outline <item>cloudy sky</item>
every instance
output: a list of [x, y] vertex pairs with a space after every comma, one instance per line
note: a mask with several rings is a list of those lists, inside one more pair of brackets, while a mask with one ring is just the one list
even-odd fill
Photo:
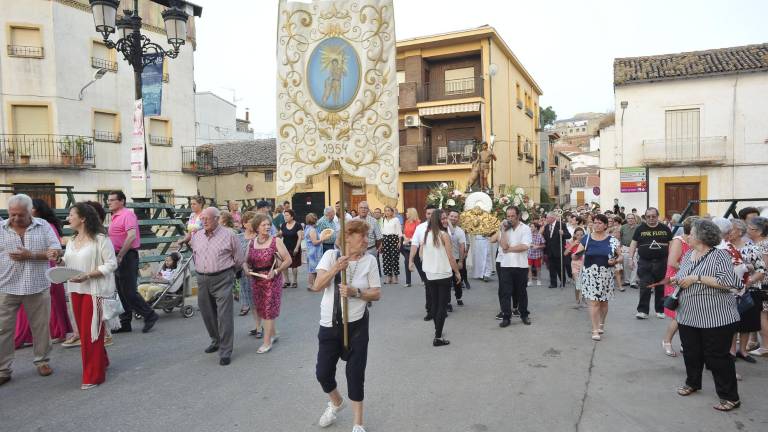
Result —
[[[560, 118], [566, 118], [578, 112], [610, 110], [613, 104], [612, 63], [614, 58], [690, 51], [768, 42], [768, 27], [765, 22], [768, 11], [768, 0], [650, 0], [636, 1], [614, 0], [551, 0], [533, 1], [507, 0], [395, 0], [396, 37], [400, 39], [472, 28], [486, 24], [494, 26], [544, 91], [540, 106], [552, 106]], [[253, 127], [259, 136], [273, 136], [275, 128], [275, 42], [278, 0], [191, 0], [205, 8], [197, 24], [198, 47], [195, 56], [197, 91], [212, 91], [237, 104], [239, 116], [249, 107]]]

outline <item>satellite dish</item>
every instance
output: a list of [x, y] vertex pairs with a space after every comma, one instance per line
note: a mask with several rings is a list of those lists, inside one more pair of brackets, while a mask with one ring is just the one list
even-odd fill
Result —
[[473, 192], [468, 195], [465, 201], [465, 210], [471, 210], [477, 207], [486, 212], [490, 212], [493, 207], [493, 202], [489, 195], [483, 192]]

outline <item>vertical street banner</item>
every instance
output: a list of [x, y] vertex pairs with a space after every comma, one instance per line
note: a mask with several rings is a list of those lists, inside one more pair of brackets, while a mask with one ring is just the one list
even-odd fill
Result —
[[131, 149], [130, 153], [131, 169], [131, 198], [150, 198], [150, 189], [149, 176], [146, 164], [146, 155], [144, 125], [144, 116], [142, 100], [136, 100], [133, 115], [133, 128], [130, 141]]
[[280, 0], [277, 51], [277, 197], [288, 197], [298, 186], [319, 182], [333, 170], [342, 169], [346, 182], [365, 187], [384, 202], [397, 201], [399, 161], [395, 31], [392, 0], [315, 0], [310, 3]]
[[647, 192], [648, 189], [646, 171], [645, 167], [635, 167], [631, 168], [620, 168], [620, 193]]
[[142, 98], [144, 106], [144, 116], [157, 116], [161, 115], [162, 91], [163, 58], [161, 58], [155, 62], [146, 65], [142, 73]]

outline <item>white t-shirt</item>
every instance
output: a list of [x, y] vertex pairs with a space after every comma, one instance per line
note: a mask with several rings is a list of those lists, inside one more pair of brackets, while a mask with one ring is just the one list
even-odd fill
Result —
[[[346, 275], [349, 281], [349, 286], [359, 289], [380, 288], [381, 284], [378, 272], [378, 268], [375, 257], [368, 254], [364, 254], [358, 261], [350, 261], [346, 271]], [[324, 290], [321, 305], [321, 315], [319, 324], [324, 327], [332, 327], [334, 302], [334, 281], [332, 280]], [[362, 319], [366, 308], [367, 302], [357, 298], [350, 297], [348, 302], [349, 308], [349, 323]], [[337, 259], [337, 250], [329, 250], [324, 253], [316, 268], [319, 270], [329, 271], [335, 264]]]
[[389, 219], [383, 218], [381, 225], [381, 229], [382, 235], [402, 235], [402, 230], [401, 225], [399, 221], [396, 217], [393, 217]]
[[434, 243], [431, 230], [427, 235], [423, 248], [422, 268], [428, 280], [437, 280], [449, 278], [454, 274], [448, 258], [446, 249], [442, 242], [438, 240], [438, 247]]
[[[528, 248], [532, 243], [532, 234], [529, 226], [520, 222], [516, 228], [511, 228], [505, 232], [503, 230], [501, 235], [506, 235], [508, 246], [526, 245]], [[498, 261], [502, 267], [528, 268], [528, 250], [521, 252], [503, 252], [499, 245], [499, 257]]]
[[424, 237], [426, 233], [428, 223], [425, 221], [418, 225], [414, 231], [411, 241], [411, 245], [419, 247], [423, 243]]

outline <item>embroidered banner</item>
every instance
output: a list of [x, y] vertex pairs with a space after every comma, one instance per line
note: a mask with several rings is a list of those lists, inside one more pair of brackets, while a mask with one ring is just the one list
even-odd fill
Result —
[[164, 59], [161, 58], [154, 63], [150, 63], [145, 66], [142, 75], [142, 97], [145, 116], [161, 116], [162, 88], [163, 65]]
[[387, 201], [396, 200], [398, 191], [398, 127], [395, 32], [392, 0], [316, 0], [311, 3], [281, 1], [279, 5], [277, 52], [277, 196], [290, 195], [298, 187], [313, 182], [313, 177], [326, 175], [331, 170], [340, 168], [351, 182], [373, 188], [380, 198]]

